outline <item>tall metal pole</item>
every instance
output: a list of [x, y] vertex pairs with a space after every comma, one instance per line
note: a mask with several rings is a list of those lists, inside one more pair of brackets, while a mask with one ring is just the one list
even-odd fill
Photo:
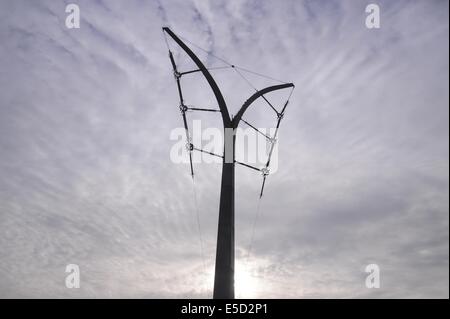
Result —
[[234, 232], [235, 228], [235, 165], [234, 161], [235, 139], [233, 128], [225, 128], [225, 135], [224, 155], [222, 169], [222, 175], [219, 214], [217, 242], [215, 271], [213, 299], [234, 299], [234, 286], [235, 242]]
[[234, 158], [234, 147], [235, 142], [233, 126], [224, 98], [218, 86], [209, 72], [200, 60], [185, 43], [178, 38], [169, 28], [164, 27], [163, 31], [170, 35], [175, 42], [188, 54], [203, 74], [211, 87], [216, 98], [223, 120], [225, 137], [223, 163], [221, 192], [219, 214], [218, 237], [216, 255], [216, 265], [213, 298], [217, 298], [234, 299], [234, 176], [235, 169]]
[[[258, 91], [251, 96], [242, 106], [234, 118], [230, 118], [226, 103], [220, 90], [215, 81], [207, 69], [200, 60], [185, 43], [178, 38], [169, 28], [165, 27], [163, 29], [188, 55], [193, 61], [205, 77], [213, 91], [215, 96], [222, 116], [224, 128], [224, 149], [222, 170], [221, 191], [219, 209], [219, 215], [214, 284], [213, 298], [218, 299], [234, 299], [235, 294], [234, 287], [235, 253], [235, 142], [235, 130], [238, 126], [243, 114], [252, 103], [260, 97], [264, 98], [264, 94], [277, 90], [293, 87], [292, 83], [271, 86]], [[180, 97], [180, 103], [183, 104], [178, 72], [171, 51], [169, 55], [173, 66], [177, 81]], [[280, 114], [282, 115], [285, 109]]]

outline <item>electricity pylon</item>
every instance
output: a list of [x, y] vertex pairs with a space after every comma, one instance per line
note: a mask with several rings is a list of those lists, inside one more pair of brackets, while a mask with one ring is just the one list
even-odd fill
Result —
[[[223, 95], [211, 74], [202, 62], [184, 42], [167, 27], [163, 27], [163, 33], [169, 35], [186, 53], [199, 69], [183, 72], [179, 71], [169, 46], [169, 55], [177, 85], [180, 102], [180, 110], [182, 114], [187, 140], [187, 147], [189, 151], [191, 174], [193, 178], [192, 151], [199, 151], [223, 158], [222, 167], [222, 173], [217, 241], [213, 299], [234, 299], [235, 241], [235, 162], [252, 169], [259, 171], [263, 174], [263, 183], [261, 188], [260, 197], [262, 196], [265, 182], [268, 172], [271, 157], [279, 126], [289, 101], [289, 97], [283, 107], [281, 112], [277, 111], [264, 95], [277, 90], [295, 87], [293, 83], [285, 83], [268, 87], [256, 91], [242, 106], [236, 115], [231, 118]], [[235, 160], [235, 131], [248, 107], [259, 98], [263, 98], [276, 113], [278, 120], [274, 136], [271, 140], [271, 147], [266, 166], [260, 169]], [[204, 151], [191, 143], [186, 116], [187, 110], [199, 111], [220, 112], [222, 117], [224, 130], [224, 151], [223, 156]], [[184, 99], [181, 87], [181, 77], [195, 72], [201, 72], [209, 84], [214, 94], [218, 104], [218, 110], [212, 109], [193, 108], [185, 105]], [[232, 68], [238, 68], [236, 65], [228, 64]]]

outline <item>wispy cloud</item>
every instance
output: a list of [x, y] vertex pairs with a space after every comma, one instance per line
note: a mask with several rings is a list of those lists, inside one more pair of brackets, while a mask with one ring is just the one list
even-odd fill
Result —
[[[448, 279], [449, 157], [448, 1], [380, 1], [382, 29], [370, 30], [365, 27], [365, 1], [79, 1], [82, 19], [80, 30], [65, 29], [65, 1], [9, 1], [0, 3], [0, 297], [211, 297], [211, 276], [214, 264], [220, 176], [220, 166], [203, 164], [196, 166], [196, 180], [207, 270], [203, 270], [188, 167], [170, 162], [170, 129], [181, 126], [176, 91], [160, 26], [169, 24], [176, 32], [231, 62], [297, 84], [281, 130], [278, 173], [269, 177], [248, 264], [259, 285], [255, 297], [395, 297], [449, 297]], [[245, 264], [261, 177], [237, 167], [236, 214], [236, 248], [238, 264]], [[233, 110], [253, 92], [232, 72], [221, 72], [216, 75]], [[64, 288], [65, 264], [80, 264], [82, 280], [80, 290]], [[380, 264], [382, 288], [366, 290], [364, 267], [370, 263]], [[191, 82], [188, 100], [211, 101], [211, 93]], [[264, 105], [257, 105], [251, 115], [265, 122]], [[209, 64], [222, 63], [196, 50]], [[210, 125], [220, 125], [219, 119], [210, 119]], [[180, 63], [190, 64], [179, 54]]]

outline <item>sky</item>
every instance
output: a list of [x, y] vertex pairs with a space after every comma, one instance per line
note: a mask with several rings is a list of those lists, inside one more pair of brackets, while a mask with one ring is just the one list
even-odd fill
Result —
[[[367, 1], [260, 1], [252, 0], [116, 1], [72, 1], [80, 6], [80, 29], [67, 29], [65, 7], [70, 1], [46, 1], [0, 0], [0, 298], [210, 298], [212, 294], [221, 169], [218, 163], [195, 163], [195, 186], [190, 176], [188, 164], [173, 163], [169, 154], [175, 142], [169, 138], [173, 130], [182, 126], [177, 91], [161, 26], [169, 26], [175, 33], [231, 63], [296, 85], [279, 131], [277, 172], [269, 175], [257, 214], [261, 174], [236, 166], [236, 296], [242, 298], [449, 298], [449, 1], [372, 1], [380, 6], [380, 29], [369, 29], [365, 26]], [[255, 91], [235, 71], [225, 69], [212, 72], [221, 88], [232, 114]], [[214, 103], [212, 92], [199, 73], [182, 83], [188, 101], [196, 105]], [[247, 115], [262, 127], [274, 125], [269, 106], [259, 103]], [[376, 263], [380, 270], [380, 288], [367, 289], [365, 267]], [[67, 264], [80, 266], [80, 289], [65, 286]], [[189, 113], [189, 121], [199, 118], [205, 127], [222, 127], [218, 114]], [[173, 42], [169, 44], [181, 69], [188, 70], [192, 64]], [[222, 61], [190, 45], [208, 67], [224, 66]], [[279, 83], [246, 73], [249, 80], [259, 89]]]

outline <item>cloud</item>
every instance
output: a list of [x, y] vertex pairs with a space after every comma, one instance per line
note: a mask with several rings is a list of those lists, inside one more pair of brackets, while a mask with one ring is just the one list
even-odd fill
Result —
[[[0, 297], [105, 297], [170, 298], [211, 297], [220, 186], [220, 164], [197, 164], [195, 181], [205, 257], [201, 257], [195, 206], [188, 166], [170, 162], [170, 130], [181, 126], [177, 94], [160, 26], [169, 25], [174, 31], [229, 62], [297, 84], [280, 131], [279, 170], [268, 178], [250, 254], [249, 247], [261, 180], [259, 175], [240, 167], [236, 168], [236, 256], [239, 269], [247, 269], [256, 286], [251, 297], [306, 298], [448, 297], [449, 136], [448, 109], [448, 2], [439, 1], [381, 1], [381, 29], [371, 31], [365, 27], [365, 1], [162, 1], [147, 2], [137, 1], [78, 1], [81, 11], [81, 28], [73, 31], [65, 28], [65, 2], [43, 1], [17, 1], [0, 4], [0, 243]], [[255, 90], [231, 70], [213, 72], [233, 113]], [[183, 83], [187, 101], [212, 106], [215, 100], [200, 74]], [[261, 125], [274, 125], [273, 115], [265, 104], [257, 102], [247, 116]], [[381, 270], [381, 289], [365, 289], [366, 264], [377, 263]], [[81, 271], [81, 289], [65, 289], [66, 264], [77, 263]], [[223, 66], [224, 62], [193, 47], [208, 66]], [[187, 70], [193, 65], [173, 44], [169, 42], [181, 67]], [[270, 80], [244, 73], [258, 88], [275, 83]], [[202, 124], [221, 127], [220, 119], [209, 115], [202, 118]]]

